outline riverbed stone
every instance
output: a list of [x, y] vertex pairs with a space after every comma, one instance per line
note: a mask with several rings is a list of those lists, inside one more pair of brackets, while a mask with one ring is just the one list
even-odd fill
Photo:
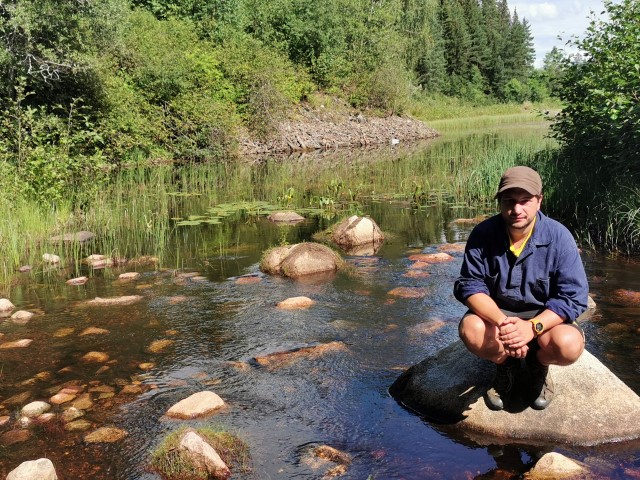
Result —
[[87, 420], [83, 419], [78, 419], [67, 422], [64, 427], [66, 431], [75, 432], [84, 431], [89, 430], [93, 426], [91, 422]]
[[44, 263], [49, 264], [55, 265], [60, 263], [60, 257], [57, 255], [48, 253], [44, 253], [46, 254], [43, 254], [42, 259]]
[[32, 391], [26, 391], [14, 395], [2, 401], [2, 405], [10, 407], [17, 406], [24, 404], [29, 401], [32, 397]]
[[10, 422], [11, 418], [11, 417], [7, 415], [3, 415], [1, 416], [0, 417], [0, 428], [4, 427], [6, 425]]
[[182, 437], [179, 443], [179, 449], [182, 453], [195, 468], [200, 471], [205, 472], [212, 478], [221, 479], [225, 479], [230, 477], [231, 473], [228, 467], [220, 457], [213, 447], [201, 436], [196, 432], [192, 430], [188, 430]]
[[0, 312], [6, 312], [15, 309], [15, 307], [13, 303], [9, 300], [5, 298], [0, 298]]
[[405, 298], [424, 298], [427, 294], [427, 289], [419, 287], [397, 287], [388, 292], [388, 295], [400, 297]]
[[194, 394], [182, 400], [173, 406], [167, 411], [166, 415], [172, 418], [183, 419], [191, 419], [207, 415], [223, 407], [225, 403], [216, 393], [209, 391], [203, 391]]
[[85, 302], [84, 305], [91, 306], [119, 306], [130, 305], [136, 303], [144, 298], [140, 295], [131, 295], [127, 296], [112, 297], [106, 298], [96, 297], [93, 299]]
[[332, 273], [344, 268], [344, 262], [339, 255], [330, 248], [324, 245], [313, 242], [305, 242], [290, 246], [276, 247], [267, 251], [261, 261], [260, 268], [263, 272], [271, 274], [278, 274], [293, 278], [299, 278], [305, 276], [323, 273]]
[[145, 350], [149, 353], [162, 353], [168, 348], [176, 342], [174, 340], [166, 339], [159, 339], [161, 340], [156, 340], [151, 343]]
[[613, 292], [612, 298], [615, 303], [625, 306], [632, 307], [636, 307], [640, 306], [640, 291], [636, 291], [625, 289], [618, 289]]
[[527, 480], [542, 480], [583, 479], [596, 478], [590, 474], [589, 469], [584, 465], [561, 454], [555, 452], [551, 452], [542, 456], [536, 463], [534, 467], [526, 475]]
[[72, 407], [82, 410], [87, 410], [92, 408], [94, 404], [90, 394], [86, 393], [81, 395], [72, 403]]
[[37, 417], [36, 418], [37, 423], [41, 424], [46, 423], [53, 421], [56, 418], [56, 414], [51, 412], [47, 412], [42, 414]]
[[125, 431], [114, 427], [102, 427], [90, 433], [84, 437], [84, 441], [88, 443], [113, 443], [121, 440], [129, 434]]
[[382, 232], [374, 220], [368, 217], [363, 217], [354, 215], [342, 221], [333, 228], [333, 232], [331, 237], [332, 241], [341, 247], [348, 248], [368, 244], [379, 244], [383, 242], [384, 236]]
[[88, 327], [79, 334], [79, 336], [94, 335], [99, 335], [110, 334], [109, 330], [97, 327]]
[[491, 383], [496, 368], [492, 363], [478, 358], [469, 352], [460, 340], [407, 370], [391, 385], [390, 392], [396, 400], [417, 412], [437, 421], [450, 424], [454, 429], [482, 436], [502, 439], [583, 445], [594, 445], [640, 438], [640, 397], [586, 350], [574, 365], [564, 367], [550, 366], [550, 373], [554, 379], [556, 395], [547, 409], [540, 411], [529, 408], [525, 402], [515, 400], [502, 411], [492, 411], [486, 406], [483, 397]]
[[51, 405], [46, 402], [42, 401], [34, 401], [24, 406], [21, 410], [21, 414], [26, 417], [31, 418], [36, 417], [41, 414], [46, 412], [51, 409]]
[[83, 415], [84, 417], [84, 411], [81, 410], [75, 407], [70, 407], [62, 412], [62, 418], [63, 422], [67, 423], [82, 417]]
[[238, 277], [234, 282], [238, 285], [247, 285], [256, 284], [261, 282], [261, 277], [256, 275], [246, 275], [248, 276], [244, 276]]
[[75, 330], [74, 328], [70, 327], [64, 327], [57, 330], [52, 335], [56, 338], [60, 338], [68, 336], [72, 334]]
[[92, 363], [103, 363], [109, 361], [109, 356], [107, 353], [94, 351], [90, 351], [84, 355], [81, 359], [85, 362]]
[[147, 371], [152, 369], [155, 367], [155, 363], [151, 362], [143, 362], [138, 365], [138, 369], [139, 368], [144, 371]]
[[32, 271], [32, 266], [30, 265], [24, 265], [20, 267], [19, 267], [18, 271], [21, 273], [27, 273]]
[[87, 283], [89, 277], [83, 276], [80, 277], [78, 277], [70, 279], [66, 281], [66, 284], [71, 285], [83, 285]]
[[85, 243], [95, 238], [95, 234], [89, 231], [80, 231], [78, 232], [69, 233], [61, 235], [57, 235], [50, 238], [50, 242], [65, 242], [70, 243], [72, 242]]
[[0, 435], [0, 446], [10, 446], [18, 443], [22, 443], [28, 440], [31, 436], [31, 431], [24, 429], [18, 429], [20, 430], [13, 429], [15, 430], [10, 430]]
[[342, 342], [334, 341], [318, 345], [302, 347], [280, 352], [276, 352], [261, 356], [253, 357], [252, 363], [272, 369], [279, 368], [300, 360], [304, 358], [310, 359], [317, 358], [329, 352], [342, 351], [347, 351], [347, 346]]
[[50, 459], [44, 458], [23, 462], [16, 468], [10, 472], [6, 478], [6, 480], [57, 480], [57, 475], [53, 464]]
[[466, 245], [467, 244], [462, 242], [459, 242], [455, 243], [449, 243], [440, 245], [437, 247], [439, 251], [444, 252], [449, 254], [454, 253], [464, 253]]
[[127, 272], [119, 275], [118, 280], [125, 281], [136, 279], [140, 277], [142, 273], [138, 272]]
[[438, 263], [442, 263], [451, 261], [455, 258], [444, 252], [440, 252], [438, 253], [426, 253], [414, 254], [408, 257], [409, 260], [415, 262]]
[[273, 212], [266, 218], [270, 221], [274, 223], [287, 223], [289, 224], [304, 221], [305, 218], [293, 211], [282, 211], [278, 212]]
[[33, 339], [21, 339], [14, 341], [10, 342], [6, 342], [2, 344], [0, 344], [0, 349], [5, 349], [24, 348], [28, 347], [33, 341]]
[[54, 404], [59, 405], [73, 400], [77, 398], [77, 394], [73, 393], [65, 392], [60, 392], [50, 397], [49, 401]]
[[34, 313], [23, 310], [18, 310], [20, 311], [14, 312], [11, 316], [11, 318], [12, 322], [18, 324], [23, 325], [29, 322], [29, 320], [35, 316], [35, 314]]
[[305, 309], [311, 306], [317, 302], [307, 297], [303, 296], [297, 296], [288, 298], [278, 303], [277, 307], [284, 310], [288, 310]]

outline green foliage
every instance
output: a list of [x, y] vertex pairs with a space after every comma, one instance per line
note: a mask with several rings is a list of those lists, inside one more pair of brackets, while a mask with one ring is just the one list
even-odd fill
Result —
[[581, 163], [583, 171], [605, 180], [631, 175], [637, 179], [640, 174], [639, 148], [640, 142], [640, 44], [640, 3], [630, 0], [624, 0], [618, 4], [608, 1], [604, 3], [610, 19], [603, 21], [593, 20], [583, 40], [576, 41], [575, 46], [586, 53], [586, 61], [578, 63], [565, 62], [566, 71], [560, 82], [559, 95], [566, 105], [553, 128], [554, 134]]
[[102, 138], [82, 106], [81, 99], [75, 99], [67, 106], [55, 105], [58, 114], [51, 113], [44, 107], [33, 107], [25, 105], [28, 94], [22, 85], [25, 79], [19, 79], [15, 100], [7, 100], [8, 110], [0, 123], [0, 161], [7, 165], [6, 168], [19, 183], [21, 194], [34, 199], [43, 204], [58, 204], [63, 201], [77, 199], [99, 187], [106, 177], [106, 167], [101, 150]]

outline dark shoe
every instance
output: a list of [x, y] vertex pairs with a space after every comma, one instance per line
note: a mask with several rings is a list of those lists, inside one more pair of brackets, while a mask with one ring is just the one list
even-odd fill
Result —
[[553, 381], [549, 372], [549, 367], [542, 365], [538, 361], [534, 351], [533, 355], [527, 356], [526, 361], [527, 365], [532, 381], [532, 397], [533, 399], [531, 407], [537, 410], [543, 410], [549, 405], [553, 398], [554, 394], [554, 386]]
[[513, 386], [516, 371], [519, 366], [519, 361], [510, 356], [506, 361], [501, 364], [496, 365], [496, 373], [491, 387], [486, 394], [486, 402], [488, 407], [493, 410], [503, 410], [505, 403], [509, 401]]

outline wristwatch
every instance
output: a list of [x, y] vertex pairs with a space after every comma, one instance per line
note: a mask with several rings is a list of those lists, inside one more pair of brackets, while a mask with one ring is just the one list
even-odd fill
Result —
[[532, 324], [532, 326], [534, 333], [536, 337], [543, 333], [544, 329], [545, 328], [543, 323], [539, 320], [536, 318], [534, 318], [529, 320]]

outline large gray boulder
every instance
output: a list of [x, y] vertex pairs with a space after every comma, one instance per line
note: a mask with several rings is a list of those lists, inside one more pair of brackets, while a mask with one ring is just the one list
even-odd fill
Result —
[[[492, 411], [486, 406], [483, 396], [491, 383], [495, 369], [492, 363], [478, 358], [469, 352], [460, 340], [435, 355], [412, 367], [402, 374], [390, 388], [390, 392], [400, 403], [432, 420], [452, 424], [455, 428], [471, 434], [514, 440], [581, 445], [587, 446], [640, 438], [640, 397], [586, 350], [575, 364], [565, 367], [550, 367], [550, 373], [553, 377], [556, 395], [547, 409], [540, 411], [529, 408], [524, 399], [516, 397], [503, 411]], [[526, 378], [526, 372], [522, 371], [519, 379]]]
[[329, 247], [318, 243], [310, 242], [304, 242], [290, 246], [275, 247], [267, 251], [263, 257], [260, 266], [261, 271], [270, 274], [278, 274], [293, 278], [297, 278], [314, 274], [335, 272], [343, 267], [344, 263], [341, 257]]

